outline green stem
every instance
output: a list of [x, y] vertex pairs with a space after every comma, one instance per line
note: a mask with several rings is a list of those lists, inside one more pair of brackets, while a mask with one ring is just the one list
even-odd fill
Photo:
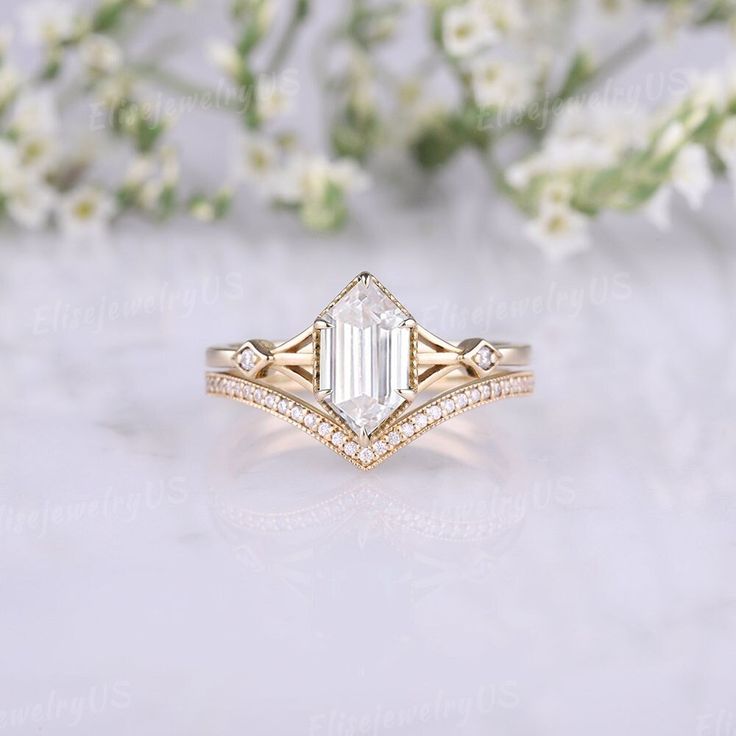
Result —
[[309, 7], [309, 0], [295, 0], [291, 16], [287, 26], [265, 68], [267, 73], [273, 73], [280, 68], [290, 52], [299, 27], [304, 21], [308, 13]]
[[172, 91], [188, 97], [203, 99], [217, 99], [220, 106], [230, 111], [239, 112], [241, 108], [237, 101], [232, 100], [212, 89], [189, 81], [172, 72], [152, 64], [134, 64], [130, 66], [131, 70], [141, 76], [153, 80]]

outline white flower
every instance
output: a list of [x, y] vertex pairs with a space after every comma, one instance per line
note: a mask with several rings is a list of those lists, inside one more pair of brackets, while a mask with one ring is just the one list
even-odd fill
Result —
[[46, 91], [33, 91], [23, 93], [16, 101], [10, 120], [10, 127], [18, 136], [50, 136], [56, 133], [58, 125], [58, 117], [56, 107], [50, 93]]
[[270, 139], [264, 136], [255, 134], [248, 134], [241, 137], [237, 162], [236, 177], [241, 178], [258, 184], [261, 189], [265, 191], [272, 185], [274, 176], [278, 166], [280, 157], [278, 148]]
[[140, 187], [148, 179], [154, 174], [154, 167], [153, 162], [149, 156], [137, 156], [129, 165], [125, 174], [123, 181], [124, 186], [132, 188]]
[[119, 69], [122, 63], [122, 53], [117, 43], [107, 36], [100, 34], [90, 34], [80, 43], [79, 52], [81, 61], [90, 73], [103, 75], [111, 73]]
[[706, 115], [709, 108], [711, 108], [721, 111], [723, 110], [726, 100], [725, 80], [722, 74], [716, 72], [700, 73], [696, 72], [691, 75], [689, 82], [690, 88], [689, 99], [696, 109], [701, 108]]
[[38, 134], [33, 134], [20, 137], [17, 143], [18, 154], [23, 168], [40, 176], [47, 174], [54, 166], [58, 158], [59, 147], [57, 140], [54, 136]]
[[131, 96], [132, 90], [132, 82], [129, 77], [121, 75], [112, 76], [104, 79], [96, 86], [96, 96], [99, 102], [109, 109], [114, 109]]
[[61, 0], [40, 0], [36, 2], [25, 3], [20, 12], [20, 20], [26, 40], [33, 45], [55, 45], [67, 39], [73, 34], [75, 23], [75, 15], [72, 6]]
[[664, 231], [669, 229], [671, 224], [670, 207], [672, 189], [668, 186], [662, 186], [648, 201], [645, 205], [644, 210], [646, 217], [660, 230]]
[[9, 64], [5, 64], [0, 69], [0, 110], [14, 97], [20, 86], [21, 82], [21, 77], [19, 73], [14, 67]]
[[208, 223], [214, 221], [216, 214], [214, 205], [209, 201], [205, 199], [201, 199], [191, 205], [190, 209], [190, 213], [193, 217], [201, 222]]
[[29, 172], [23, 172], [12, 181], [12, 184], [6, 193], [6, 207], [11, 218], [18, 224], [29, 229], [38, 229], [44, 226], [47, 222], [55, 203], [55, 196], [53, 191], [41, 180]]
[[681, 121], [673, 121], [663, 130], [657, 142], [655, 150], [656, 154], [663, 157], [668, 155], [682, 145], [687, 135], [687, 131], [684, 125]]
[[113, 200], [99, 188], [87, 185], [83, 185], [65, 195], [58, 204], [57, 211], [58, 222], [62, 231], [69, 237], [97, 237], [104, 233], [114, 212]]
[[528, 23], [528, 19], [524, 10], [519, 0], [480, 0], [479, 4], [484, 9], [497, 31], [504, 35], [511, 35], [525, 28]]
[[334, 186], [345, 192], [358, 191], [367, 185], [367, 180], [360, 170], [352, 161], [344, 160], [332, 162], [322, 156], [297, 154], [287, 164], [274, 181], [274, 194], [277, 199], [285, 203], [293, 204], [322, 201], [328, 192], [330, 186]]
[[587, 233], [587, 219], [581, 214], [564, 205], [556, 204], [551, 204], [541, 208], [538, 217], [526, 225], [525, 231], [528, 237], [553, 260], [558, 260], [586, 249], [589, 244]]
[[271, 81], [264, 79], [259, 80], [256, 90], [256, 108], [258, 115], [262, 120], [267, 121], [284, 114], [288, 113], [292, 107], [292, 97], [285, 92], [277, 82]]
[[521, 161], [516, 162], [509, 166], [506, 173], [506, 180], [514, 189], [523, 190], [528, 186], [533, 178], [543, 172], [540, 156], [536, 155]]
[[670, 175], [671, 184], [685, 198], [692, 209], [696, 209], [701, 206], [705, 195], [712, 185], [713, 177], [708, 161], [707, 153], [704, 147], [697, 144], [688, 144], [682, 148], [673, 164]]
[[365, 191], [370, 185], [370, 179], [364, 170], [354, 161], [350, 159], [344, 158], [331, 162], [330, 167], [330, 179], [336, 184], [346, 193], [357, 193]]
[[564, 105], [554, 122], [550, 136], [555, 139], [578, 140], [586, 140], [617, 155], [631, 148], [644, 147], [649, 141], [645, 117], [641, 111], [624, 105], [614, 104], [592, 99], [586, 103], [574, 99]]
[[486, 57], [473, 62], [471, 66], [471, 74], [473, 94], [476, 102], [480, 107], [502, 110], [519, 110], [530, 103], [534, 95], [534, 88], [533, 83], [526, 69], [521, 66], [500, 60]]
[[573, 188], [570, 182], [562, 179], [555, 179], [545, 182], [539, 195], [540, 207], [555, 206], [568, 206], [573, 196]]
[[496, 34], [491, 26], [490, 19], [477, 2], [472, 1], [464, 4], [449, 6], [442, 15], [442, 37], [444, 48], [449, 55], [458, 58], [465, 58], [474, 54], [497, 39]]
[[736, 116], [731, 116], [723, 122], [718, 132], [715, 143], [716, 152], [731, 174], [736, 173]]
[[206, 55], [210, 62], [223, 73], [232, 78], [239, 76], [242, 68], [242, 60], [236, 48], [227, 42], [217, 39], [210, 39], [206, 45]]

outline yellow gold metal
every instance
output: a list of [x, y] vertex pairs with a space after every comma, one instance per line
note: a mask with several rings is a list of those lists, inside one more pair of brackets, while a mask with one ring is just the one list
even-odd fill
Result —
[[[206, 354], [207, 365], [223, 372], [208, 372], [208, 392], [217, 394], [232, 395], [220, 388], [226, 385], [242, 392], [260, 391], [273, 396], [273, 401], [287, 402], [297, 417], [309, 412], [341, 434], [349, 451], [351, 441], [360, 449], [362, 460], [321, 437], [316, 437], [357, 466], [365, 469], [373, 467], [398, 449], [424, 432], [429, 427], [419, 422], [416, 431], [396, 442], [379, 458], [369, 459], [372, 449], [385, 444], [390, 434], [395, 441], [398, 425], [405, 425], [429, 406], [461, 391], [465, 398], [460, 400], [476, 406], [507, 395], [527, 395], [534, 389], [532, 372], [509, 370], [528, 364], [531, 356], [529, 346], [490, 341], [482, 338], [468, 338], [461, 341], [448, 341], [436, 335], [409, 317], [400, 326], [410, 328], [410, 388], [397, 390], [403, 401], [372, 434], [353, 432], [325, 401], [330, 392], [319, 388], [319, 362], [321, 335], [330, 325], [324, 316], [359, 282], [375, 286], [406, 314], [412, 314], [372, 274], [364, 272], [357, 276], [337, 295], [308, 327], [290, 339], [281, 341], [252, 339], [245, 342], [209, 348]], [[478, 386], [487, 392], [486, 383], [497, 391], [501, 385], [508, 394], [494, 395], [479, 401], [473, 388]], [[434, 384], [445, 393], [431, 395], [428, 401], [413, 411], [408, 410]], [[277, 414], [272, 406], [266, 406], [244, 396], [233, 396]], [[454, 416], [471, 407], [463, 405], [450, 412]], [[441, 419], [428, 426], [436, 426], [447, 417]], [[306, 390], [307, 398], [296, 392]]]

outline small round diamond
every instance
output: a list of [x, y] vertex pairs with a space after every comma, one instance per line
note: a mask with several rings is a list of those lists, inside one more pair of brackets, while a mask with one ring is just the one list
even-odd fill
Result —
[[481, 397], [480, 389], [474, 387], [469, 393], [469, 400], [471, 403], [475, 403], [479, 401]]
[[418, 431], [423, 429], [427, 426], [428, 422], [428, 416], [424, 413], [422, 413], [417, 415], [412, 419], [417, 430]]
[[298, 405], [294, 405], [291, 410], [290, 414], [292, 419], [295, 421], [300, 422], [304, 419], [305, 413], [304, 409]]
[[331, 440], [334, 445], [338, 447], [344, 444], [346, 438], [343, 432], [337, 431], [332, 436]]
[[398, 445], [401, 441], [401, 435], [397, 431], [393, 431], [389, 433], [388, 438], [387, 438], [390, 445], [394, 446]]
[[431, 405], [426, 411], [427, 416], [429, 421], [435, 421], [441, 417], [442, 413], [440, 406], [436, 405]]
[[317, 425], [318, 417], [314, 414], [309, 412], [304, 415], [303, 421], [306, 427], [313, 429]]
[[387, 444], [383, 440], [379, 440], [374, 443], [373, 448], [374, 453], [379, 456], [384, 454], [387, 452], [388, 448]]
[[255, 389], [253, 396], [253, 400], [257, 403], [262, 403], [263, 399], [263, 391], [260, 389]]
[[332, 428], [330, 424], [326, 422], [322, 422], [319, 426], [318, 432], [322, 437], [326, 437], [330, 435]]
[[364, 447], [360, 451], [358, 456], [361, 462], [365, 464], [370, 463], [374, 458], [374, 452], [370, 448]]
[[358, 446], [355, 442], [349, 441], [344, 443], [343, 449], [344, 453], [350, 457], [354, 457], [358, 451]]
[[288, 414], [289, 412], [289, 402], [285, 399], [281, 399], [278, 403], [278, 411], [283, 414]]
[[442, 414], [448, 415], [455, 411], [455, 402], [451, 399], [447, 399], [442, 402]]
[[267, 407], [271, 409], [275, 408], [276, 404], [276, 399], [275, 395], [271, 394], [269, 394], [265, 397], [264, 402]]
[[489, 398], [490, 398], [491, 393], [491, 389], [490, 385], [486, 384], [483, 384], [480, 388], [480, 390], [481, 398], [485, 400]]
[[475, 353], [473, 360], [482, 370], [488, 370], [491, 368], [493, 361], [493, 354], [491, 350], [488, 346], [484, 345]]
[[256, 361], [256, 355], [250, 347], [246, 347], [240, 355], [239, 359], [239, 363], [242, 369], [246, 372], [250, 372], [254, 368]]
[[492, 389], [493, 391], [493, 396], [495, 397], [499, 397], [501, 393], [501, 385], [499, 382], [495, 382]]
[[458, 410], [466, 407], [468, 403], [468, 397], [463, 393], [460, 394], [455, 397], [455, 403]]
[[410, 437], [414, 434], [415, 430], [414, 426], [411, 422], [407, 422], [402, 424], [400, 429], [402, 433], [405, 437]]

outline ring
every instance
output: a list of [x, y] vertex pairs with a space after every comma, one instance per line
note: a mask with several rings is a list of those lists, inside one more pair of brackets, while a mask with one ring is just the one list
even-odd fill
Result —
[[310, 326], [288, 341], [251, 339], [246, 342], [208, 348], [207, 365], [220, 370], [206, 372], [206, 389], [209, 394], [231, 398], [285, 419], [361, 469], [370, 469], [439, 424], [470, 409], [496, 400], [532, 394], [534, 386], [533, 372], [512, 370], [529, 363], [531, 347], [470, 338], [457, 342], [443, 340], [422, 327], [388, 289], [366, 271], [355, 277], [327, 306]]

